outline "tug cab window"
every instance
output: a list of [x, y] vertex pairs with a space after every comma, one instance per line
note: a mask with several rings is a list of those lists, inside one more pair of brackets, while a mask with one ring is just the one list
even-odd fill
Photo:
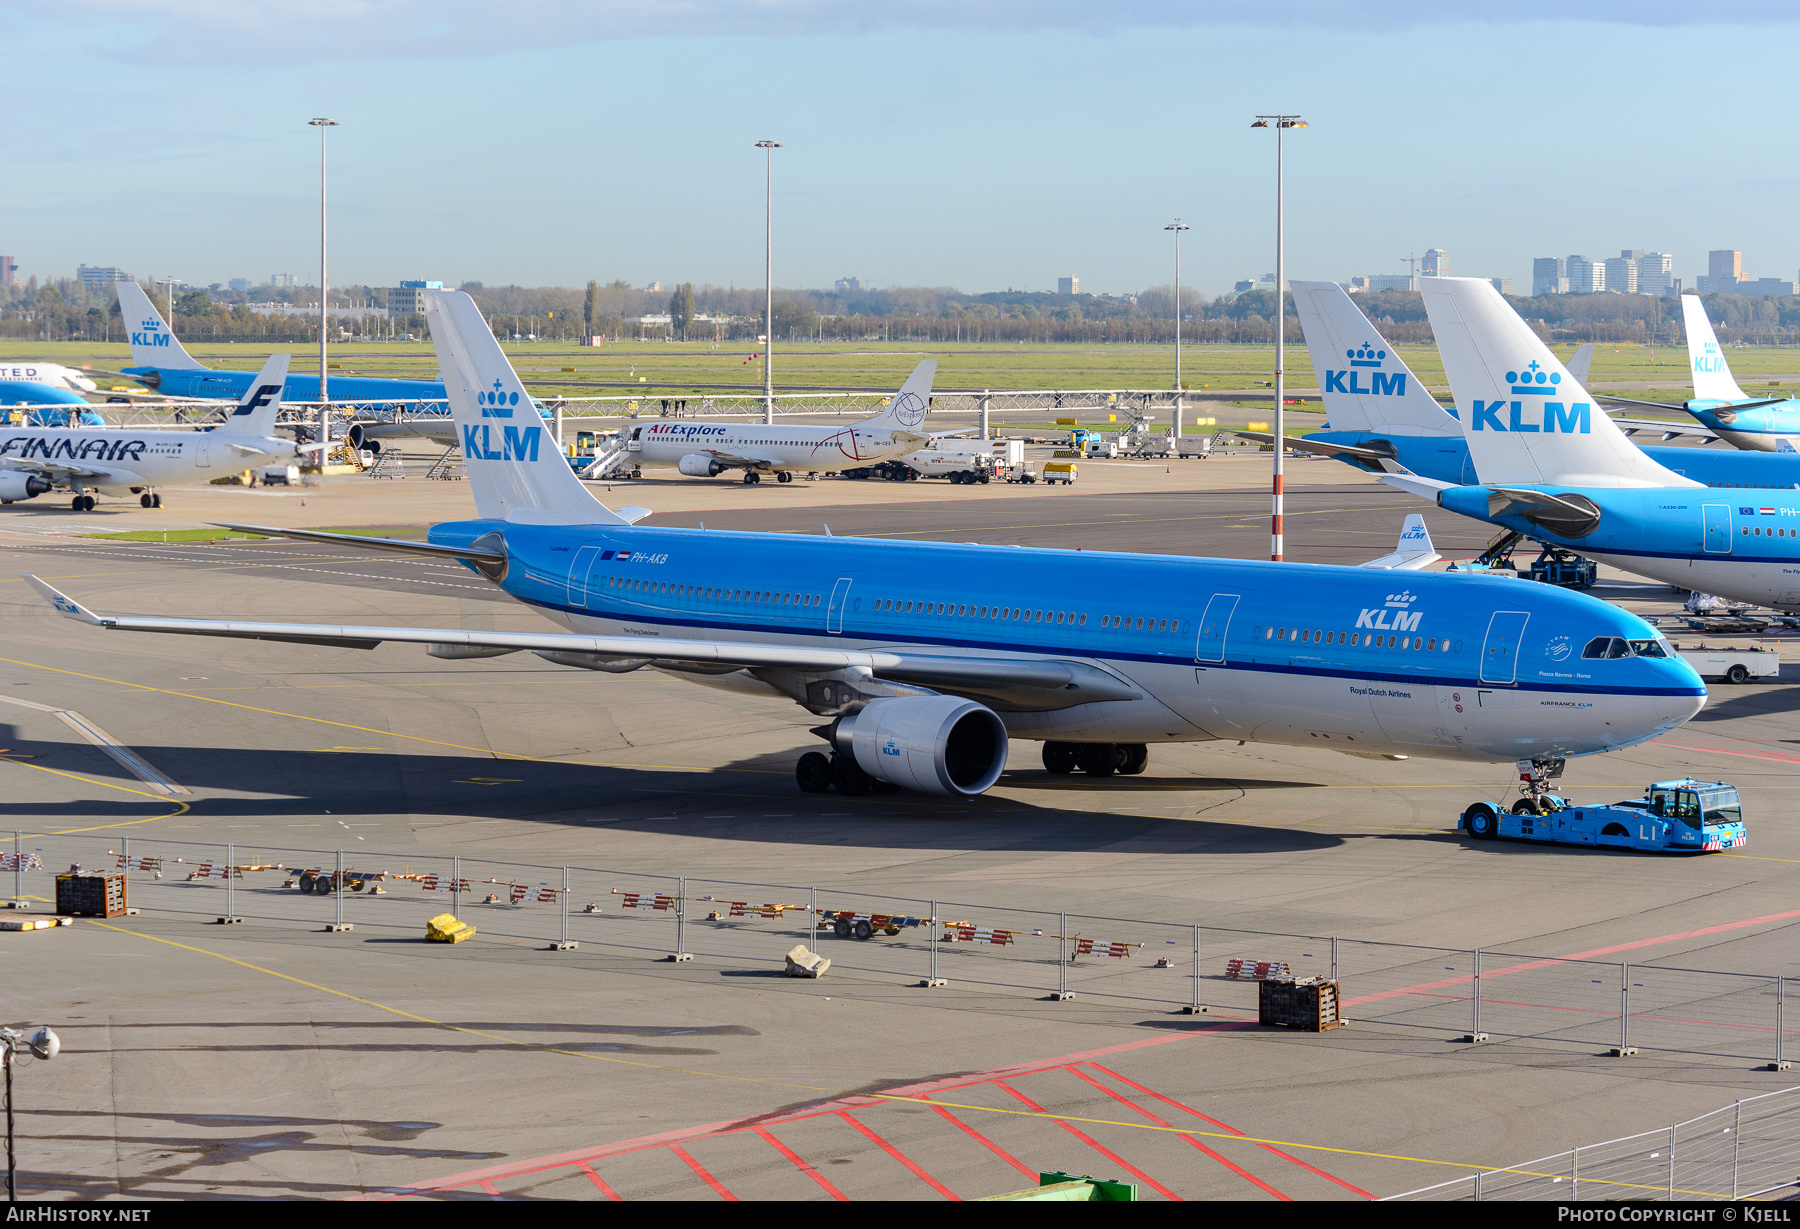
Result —
[[1699, 827], [1701, 823], [1701, 811], [1696, 791], [1680, 789], [1657, 789], [1652, 792], [1651, 809], [1652, 814], [1665, 818], [1675, 819], [1689, 826]]

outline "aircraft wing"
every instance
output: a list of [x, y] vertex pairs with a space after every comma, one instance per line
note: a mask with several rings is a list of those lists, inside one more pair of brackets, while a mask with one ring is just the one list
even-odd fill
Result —
[[[1613, 420], [1629, 438], [1640, 431], [1660, 432], [1662, 442], [1682, 435], [1712, 439], [1718, 438], [1714, 431], [1696, 422], [1680, 423], [1663, 420], [1636, 419], [1613, 416]], [[1647, 404], [1640, 401], [1632, 404]]]
[[139, 483], [143, 480], [137, 474], [125, 474], [115, 470], [77, 465], [68, 465], [9, 457], [0, 460], [0, 469], [14, 469], [35, 473], [58, 482], [66, 482], [72, 479], [98, 483], [103, 482]]
[[103, 629], [263, 640], [369, 650], [386, 641], [470, 649], [527, 650], [551, 656], [550, 660], [578, 657], [582, 664], [660, 665], [677, 669], [718, 667], [827, 673], [859, 668], [877, 677], [955, 692], [1004, 697], [1026, 707], [1052, 709], [1093, 702], [1135, 700], [1145, 695], [1133, 685], [1095, 666], [1071, 660], [961, 657], [902, 651], [819, 648], [711, 640], [368, 626], [358, 626], [97, 615], [33, 575], [23, 578], [67, 618]]

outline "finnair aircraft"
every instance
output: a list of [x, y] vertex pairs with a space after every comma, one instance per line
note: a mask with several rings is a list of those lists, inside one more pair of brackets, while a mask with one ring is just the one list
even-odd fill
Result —
[[[1480, 279], [1420, 278], [1420, 286], [1479, 481], [1464, 484], [1389, 473], [1381, 481], [1431, 498], [1448, 510], [1515, 530], [1643, 576], [1741, 601], [1788, 608], [1800, 607], [1800, 492], [1793, 489], [1719, 490], [1672, 470], [1630, 443], [1491, 285]], [[1761, 459], [1748, 453], [1709, 454], [1738, 464]]]
[[833, 472], [866, 466], [914, 451], [929, 442], [930, 435], [919, 430], [928, 411], [937, 362], [922, 361], [880, 414], [846, 427], [752, 424], [742, 425], [670, 420], [633, 425], [623, 437], [626, 454], [640, 465], [671, 466], [688, 476], [713, 477], [734, 469], [742, 470], [744, 483], [756, 484], [764, 474], [773, 473], [779, 482], [791, 482], [794, 473]]
[[139, 495], [141, 507], [161, 507], [160, 487], [211, 479], [222, 474], [289, 459], [305, 447], [274, 434], [274, 422], [281, 400], [288, 355], [273, 354], [226, 422], [215, 429], [175, 431], [133, 428], [77, 427], [0, 427], [0, 503], [10, 504], [61, 489], [71, 491], [74, 511], [94, 511], [97, 492], [112, 496]]
[[[1333, 457], [1374, 473], [1407, 473], [1461, 486], [1479, 482], [1459, 418], [1430, 395], [1394, 349], [1384, 341], [1344, 289], [1335, 282], [1290, 282], [1329, 421], [1325, 430], [1287, 441], [1290, 447]], [[1707, 486], [1737, 489], [1792, 489], [1800, 484], [1800, 454], [1765, 454], [1682, 447], [1640, 446], [1642, 453], [1666, 469]], [[1561, 369], [1567, 377], [1566, 387], [1579, 390], [1584, 384], [1593, 346], [1585, 346]]]
[[385, 641], [423, 643], [435, 658], [486, 657], [527, 650], [559, 664], [616, 674], [649, 667], [726, 689], [791, 700], [818, 717], [825, 748], [800, 756], [795, 775], [802, 791], [856, 794], [906, 787], [941, 796], [976, 796], [992, 786], [1006, 765], [1010, 738], [1042, 741], [1050, 772], [1141, 773], [1151, 743], [1240, 740], [1332, 749], [1373, 759], [1420, 755], [1474, 762], [1554, 761], [1636, 744], [1684, 723], [1705, 703], [1700, 678], [1677, 656], [1652, 653], [1588, 664], [1573, 659], [1593, 639], [1663, 643], [1638, 617], [1581, 594], [1504, 579], [1391, 570], [1432, 555], [1414, 535], [1378, 569], [642, 526], [645, 509], [603, 507], [543, 439], [544, 427], [507, 417], [527, 395], [471, 300], [458, 292], [430, 294], [426, 308], [465, 445], [476, 519], [434, 525], [425, 544], [272, 528], [257, 532], [456, 560], [560, 626], [538, 633], [97, 615], [33, 577], [32, 583], [68, 617], [101, 629], [251, 638], [367, 649]]

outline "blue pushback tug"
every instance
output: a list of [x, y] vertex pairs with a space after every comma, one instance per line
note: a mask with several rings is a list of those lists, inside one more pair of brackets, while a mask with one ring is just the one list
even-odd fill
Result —
[[1662, 852], [1704, 852], [1736, 848], [1747, 844], [1738, 791], [1728, 784], [1684, 779], [1650, 784], [1646, 797], [1604, 805], [1572, 806], [1555, 794], [1534, 792], [1514, 804], [1510, 812], [1491, 802], [1476, 802], [1465, 811], [1458, 826], [1478, 839], [1510, 838], [1558, 843], [1604, 846]]

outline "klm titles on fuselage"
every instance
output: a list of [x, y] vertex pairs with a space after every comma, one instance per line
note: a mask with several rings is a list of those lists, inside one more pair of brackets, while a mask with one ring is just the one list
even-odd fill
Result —
[[79, 439], [68, 437], [12, 436], [0, 443], [0, 458], [57, 460], [138, 461], [149, 442], [141, 439], [111, 438], [95, 438]]

